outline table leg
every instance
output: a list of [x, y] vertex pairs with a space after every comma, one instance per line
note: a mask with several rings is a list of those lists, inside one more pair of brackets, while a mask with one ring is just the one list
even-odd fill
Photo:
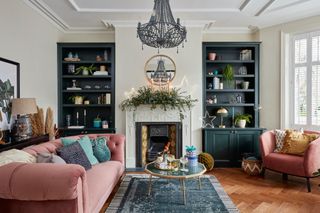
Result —
[[149, 185], [148, 189], [149, 187], [148, 192], [149, 197], [151, 193], [152, 181], [152, 176], [150, 173], [149, 180]]
[[199, 189], [200, 191], [202, 187], [201, 183], [201, 179], [199, 175], [198, 179], [199, 185]]
[[184, 205], [186, 205], [186, 191], [185, 193], [186, 190], [185, 185], [185, 181], [186, 180], [182, 179], [182, 189], [183, 193]]

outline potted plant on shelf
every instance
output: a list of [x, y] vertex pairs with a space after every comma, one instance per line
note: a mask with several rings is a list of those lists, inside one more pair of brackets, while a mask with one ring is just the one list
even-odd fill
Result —
[[96, 69], [96, 68], [93, 63], [91, 66], [81, 66], [76, 69], [75, 75], [77, 75], [81, 73], [83, 74], [81, 75], [88, 75], [90, 74], [91, 76]]
[[235, 123], [238, 127], [243, 128], [245, 128], [247, 122], [250, 123], [251, 123], [252, 115], [248, 114], [237, 114], [235, 117]]
[[223, 71], [223, 79], [225, 82], [226, 88], [230, 89], [234, 89], [234, 73], [232, 65], [229, 64], [228, 63]]

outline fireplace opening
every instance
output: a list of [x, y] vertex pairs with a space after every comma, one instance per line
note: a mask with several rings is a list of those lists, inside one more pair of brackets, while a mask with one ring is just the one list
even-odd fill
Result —
[[174, 155], [177, 158], [181, 157], [182, 150], [181, 145], [181, 136], [182, 138], [181, 124], [180, 122], [168, 123], [158, 123], [153, 122], [151, 123], [137, 122], [136, 125], [136, 167], [142, 167], [146, 164], [156, 160], [158, 153], [163, 151], [167, 143], [170, 142], [170, 153]]

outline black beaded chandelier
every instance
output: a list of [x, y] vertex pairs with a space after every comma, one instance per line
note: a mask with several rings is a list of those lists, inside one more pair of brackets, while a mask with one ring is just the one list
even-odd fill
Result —
[[183, 48], [184, 46], [183, 42], [186, 41], [186, 27], [181, 26], [179, 17], [176, 22], [174, 18], [170, 7], [169, 0], [155, 0], [155, 3], [152, 15], [148, 23], [142, 24], [139, 21], [137, 29], [137, 35], [140, 39], [142, 43], [142, 49], [144, 44], [148, 46], [160, 49], [161, 48], [170, 48], [177, 47], [177, 53], [178, 51], [178, 47], [181, 43]]

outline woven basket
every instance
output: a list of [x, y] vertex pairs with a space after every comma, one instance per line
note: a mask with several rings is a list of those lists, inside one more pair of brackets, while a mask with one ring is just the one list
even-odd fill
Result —
[[243, 159], [242, 164], [242, 168], [244, 171], [245, 172], [250, 175], [255, 176], [261, 174], [262, 170], [262, 164], [261, 160], [255, 160]]

